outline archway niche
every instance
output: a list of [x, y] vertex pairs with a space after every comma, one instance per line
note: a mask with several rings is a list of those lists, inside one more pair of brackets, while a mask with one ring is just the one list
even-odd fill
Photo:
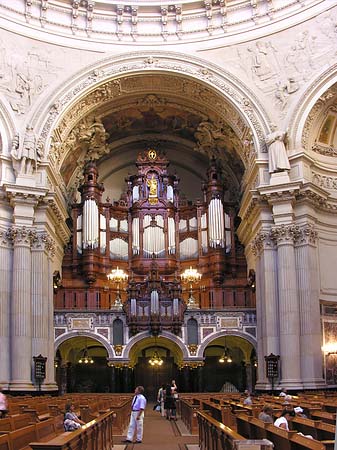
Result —
[[64, 341], [58, 347], [56, 351], [55, 364], [56, 380], [60, 394], [71, 392], [111, 392], [109, 373], [109, 369], [107, 365], [107, 360], [108, 352], [101, 343], [93, 338], [85, 336], [77, 336]]

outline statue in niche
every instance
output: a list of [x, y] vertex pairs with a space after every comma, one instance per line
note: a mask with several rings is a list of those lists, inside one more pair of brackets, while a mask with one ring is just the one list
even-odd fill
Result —
[[276, 126], [272, 124], [271, 128], [271, 132], [266, 137], [266, 143], [268, 147], [269, 157], [269, 173], [274, 173], [283, 171], [290, 170], [290, 166], [286, 150], [285, 143], [286, 133], [284, 132], [278, 131]]
[[31, 125], [27, 125], [26, 129], [25, 134], [21, 141], [20, 137], [18, 133], [13, 137], [11, 155], [13, 159], [13, 165], [14, 171], [16, 175], [21, 174], [26, 174], [30, 175], [37, 170], [38, 164], [42, 158], [41, 149], [39, 141]]
[[147, 180], [147, 185], [149, 188], [149, 197], [157, 197], [157, 183], [158, 185], [157, 179], [156, 179], [154, 174], [152, 174], [152, 177], [148, 179]]

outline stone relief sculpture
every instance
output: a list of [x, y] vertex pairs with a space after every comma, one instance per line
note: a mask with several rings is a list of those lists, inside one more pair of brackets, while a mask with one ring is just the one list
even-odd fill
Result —
[[27, 125], [25, 133], [22, 140], [18, 132], [14, 137], [12, 141], [12, 148], [11, 153], [14, 171], [17, 176], [21, 174], [23, 175], [26, 174], [30, 175], [38, 169], [38, 165], [42, 158], [42, 151], [40, 143], [37, 136], [33, 130], [33, 128], [31, 125]]
[[81, 146], [86, 152], [85, 160], [93, 160], [97, 159], [105, 153], [109, 153], [109, 149], [107, 145], [107, 140], [109, 137], [109, 133], [107, 133], [101, 120], [94, 118], [91, 124], [87, 127], [84, 123], [80, 125], [80, 129], [78, 138]]
[[268, 147], [269, 157], [269, 173], [282, 172], [280, 171], [290, 170], [290, 166], [285, 145], [286, 132], [280, 132], [274, 124], [271, 128], [271, 132], [266, 137], [266, 143]]

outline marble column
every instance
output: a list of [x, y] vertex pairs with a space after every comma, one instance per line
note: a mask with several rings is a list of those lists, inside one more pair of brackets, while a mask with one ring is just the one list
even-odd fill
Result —
[[283, 388], [292, 389], [302, 389], [300, 362], [300, 328], [299, 305], [296, 272], [294, 241], [297, 228], [293, 225], [283, 225], [272, 228], [272, 234], [277, 242], [278, 266], [278, 287], [279, 309], [280, 345], [280, 350], [281, 378], [280, 383]]
[[256, 389], [261, 389], [263, 390], [270, 389], [270, 381], [266, 376], [266, 369], [264, 357], [272, 353], [277, 355], [280, 351], [279, 344], [278, 300], [277, 281], [277, 252], [274, 240], [272, 238], [269, 230], [259, 232], [252, 243], [253, 251], [257, 258], [256, 263], [256, 301], [257, 323], [257, 337], [258, 379], [256, 385]]
[[314, 229], [313, 225], [307, 224], [299, 228], [295, 246], [296, 268], [298, 289], [300, 316], [300, 347], [301, 376], [304, 389], [316, 389], [325, 387], [325, 383], [322, 376], [321, 328], [318, 271], [316, 241], [317, 237], [317, 233]]
[[45, 391], [57, 390], [57, 386], [55, 382], [54, 357], [53, 309], [52, 266], [51, 258], [54, 248], [53, 242], [46, 233], [39, 233], [32, 244], [32, 350], [33, 356], [41, 355], [47, 357], [46, 366], [46, 376], [41, 389]]
[[13, 254], [12, 247], [12, 242], [10, 234], [8, 231], [0, 231], [0, 259], [1, 263], [0, 268], [0, 344], [1, 352], [0, 375], [0, 384], [7, 391], [10, 378], [10, 311], [11, 291]]
[[12, 291], [11, 314], [11, 378], [10, 389], [13, 391], [25, 391], [35, 389], [32, 382], [32, 349], [31, 345], [32, 331], [31, 302], [31, 240], [34, 239], [34, 231], [22, 227], [12, 229], [14, 245], [13, 256], [13, 276]]

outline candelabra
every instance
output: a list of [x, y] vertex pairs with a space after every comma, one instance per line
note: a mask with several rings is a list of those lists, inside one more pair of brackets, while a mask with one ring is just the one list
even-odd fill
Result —
[[197, 283], [201, 279], [202, 275], [195, 269], [190, 266], [190, 268], [185, 270], [181, 275], [182, 282], [189, 283], [189, 296], [187, 306], [190, 309], [195, 308], [199, 308], [199, 307], [196, 300], [193, 296], [193, 284]]

